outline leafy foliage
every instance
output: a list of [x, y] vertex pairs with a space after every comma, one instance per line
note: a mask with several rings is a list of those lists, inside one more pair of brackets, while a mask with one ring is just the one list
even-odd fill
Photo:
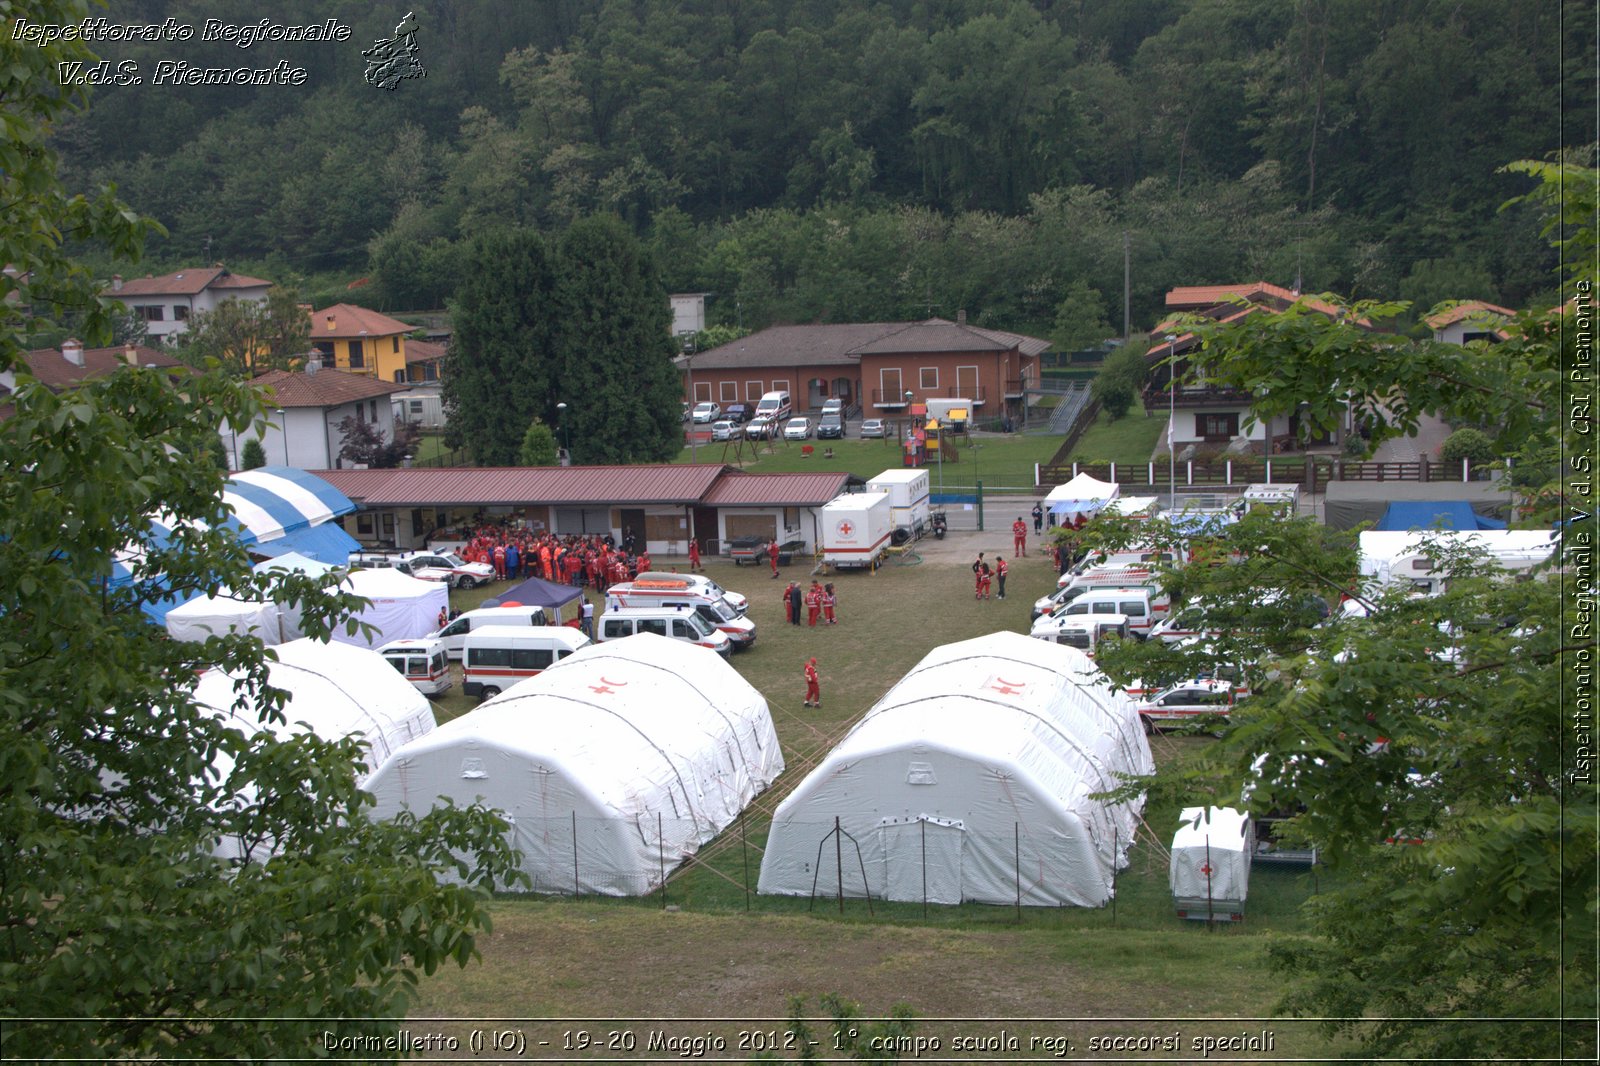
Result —
[[[296, 603], [309, 634], [325, 637], [359, 602], [306, 576], [258, 577], [231, 532], [213, 449], [220, 425], [263, 427], [261, 398], [220, 367], [181, 377], [131, 365], [55, 394], [26, 373], [22, 306], [0, 299], [0, 366], [17, 374], [13, 415], [0, 424], [0, 815], [0, 908], [7, 917], [0, 943], [0, 998], [6, 1012], [5, 1052], [20, 1059], [190, 1056], [264, 1059], [314, 1046], [318, 1018], [400, 1018], [418, 973], [470, 960], [487, 922], [482, 901], [514, 868], [496, 817], [483, 810], [445, 810], [374, 825], [355, 779], [362, 755], [356, 743], [235, 730], [192, 699], [199, 671], [220, 668], [234, 677], [241, 712], [281, 723], [285, 694], [266, 685], [269, 656], [257, 638], [226, 634], [194, 644], [169, 640], [143, 610], [164, 597], [229, 588], [242, 597]], [[107, 193], [92, 200], [65, 195], [46, 139], [62, 110], [82, 97], [55, 77], [56, 63], [90, 58], [76, 40], [39, 45], [0, 38], [0, 195], [9, 206], [0, 257], [25, 273], [0, 279], [0, 289], [79, 314], [86, 344], [104, 343], [112, 328], [96, 282], [64, 249], [65, 240], [101, 240], [131, 262], [149, 225]], [[26, 5], [29, 18], [61, 26], [84, 18], [85, 4], [41, 0]], [[164, 539], [150, 525], [157, 513], [174, 528]], [[242, 1018], [289, 1018], [267, 1024], [234, 1022]]]
[[1475, 464], [1488, 462], [1494, 458], [1494, 445], [1488, 436], [1476, 429], [1466, 427], [1455, 431], [1443, 443], [1440, 448], [1440, 457], [1441, 461], [1458, 463], [1464, 458]]
[[208, 360], [215, 360], [233, 373], [243, 375], [258, 374], [271, 369], [296, 369], [310, 349], [310, 321], [294, 289], [275, 286], [264, 300], [225, 299], [214, 310], [197, 312], [192, 318], [175, 353], [180, 360], [192, 366], [204, 366]]
[[405, 458], [415, 454], [420, 437], [420, 429], [416, 424], [408, 421], [395, 422], [393, 436], [386, 435], [380, 423], [362, 419], [354, 414], [341, 420], [336, 427], [341, 437], [340, 459], [375, 469], [399, 467]]
[[1106, 357], [1092, 384], [1092, 392], [1114, 421], [1124, 416], [1141, 397], [1147, 372], [1143, 345], [1123, 344]]
[[522, 466], [550, 466], [556, 464], [559, 456], [555, 435], [551, 428], [536, 419], [529, 427], [523, 439], [519, 459]]
[[241, 450], [240, 460], [242, 469], [247, 470], [257, 469], [267, 464], [267, 460], [264, 447], [258, 438], [252, 437], [247, 440]]

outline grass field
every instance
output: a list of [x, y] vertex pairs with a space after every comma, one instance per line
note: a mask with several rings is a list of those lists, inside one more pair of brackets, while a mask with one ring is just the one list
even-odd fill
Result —
[[1101, 411], [1094, 424], [1083, 435], [1073, 450], [1071, 460], [1081, 462], [1113, 462], [1130, 465], [1143, 465], [1150, 460], [1158, 443], [1164, 441], [1167, 421], [1165, 412], [1146, 412], [1136, 406], [1129, 414], [1113, 422], [1105, 411]]
[[[482, 944], [483, 960], [463, 971], [448, 969], [423, 982], [417, 1016], [576, 1019], [730, 1019], [698, 1025], [698, 1031], [733, 1032], [734, 1018], [781, 1029], [791, 996], [802, 996], [819, 1017], [818, 997], [832, 993], [858, 1003], [869, 1017], [907, 1003], [920, 1018], [916, 1033], [950, 1037], [976, 1029], [1069, 1035], [1079, 1052], [1093, 1034], [1211, 1033], [1274, 1030], [1277, 1055], [1326, 1055], [1334, 1047], [1303, 1024], [1245, 1021], [1266, 1015], [1285, 987], [1266, 967], [1267, 945], [1304, 929], [1298, 907], [1318, 886], [1306, 870], [1257, 867], [1246, 923], [1213, 929], [1172, 916], [1165, 855], [1183, 797], [1156, 790], [1145, 807], [1146, 830], [1120, 880], [1114, 908], [932, 907], [847, 900], [841, 913], [835, 902], [753, 895], [770, 812], [868, 707], [934, 646], [997, 630], [1026, 631], [1031, 601], [1054, 585], [1054, 571], [1036, 555], [1014, 561], [1007, 600], [973, 601], [968, 563], [977, 550], [1011, 555], [1007, 536], [973, 533], [927, 545], [924, 563], [836, 577], [840, 625], [813, 629], [785, 624], [777, 582], [765, 570], [709, 559], [714, 579], [749, 596], [759, 640], [731, 662], [768, 699], [788, 769], [743, 818], [670, 879], [664, 893], [641, 899], [504, 898], [493, 904], [495, 931]], [[1205, 756], [1210, 740], [1157, 736], [1151, 747], [1161, 766]], [[824, 709], [802, 708], [802, 664], [814, 654], [823, 677]], [[1041, 1019], [1086, 1018], [1226, 1018], [1227, 1022], [1046, 1022]], [[456, 692], [436, 707], [441, 720], [467, 711], [474, 705]], [[474, 607], [492, 588], [451, 594], [454, 607]], [[808, 576], [809, 568], [786, 567], [784, 578]], [[1006, 1019], [989, 1024], [934, 1019]]]

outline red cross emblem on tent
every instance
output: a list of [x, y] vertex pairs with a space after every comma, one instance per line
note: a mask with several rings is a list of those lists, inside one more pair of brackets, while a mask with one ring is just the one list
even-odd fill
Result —
[[837, 529], [841, 536], [848, 537], [854, 533], [855, 527], [848, 519], [839, 521]]
[[1212, 868], [1208, 862], [1199, 866], [1199, 872], [1208, 877], [1214, 872], [1213, 867]]
[[1019, 682], [1012, 682], [996, 676], [989, 688], [1002, 694], [1007, 695], [1018, 694], [1024, 691], [1025, 685]]
[[600, 685], [593, 685], [589, 686], [594, 693], [599, 694], [604, 694], [613, 693], [616, 689], [608, 686], [625, 687], [627, 683], [623, 682], [617, 682], [607, 679], [602, 676]]

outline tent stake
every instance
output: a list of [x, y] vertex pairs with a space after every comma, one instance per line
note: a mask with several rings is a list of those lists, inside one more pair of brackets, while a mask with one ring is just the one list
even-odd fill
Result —
[[921, 854], [922, 876], [922, 906], [923, 916], [926, 920], [928, 913], [927, 878], [926, 833], [926, 816], [919, 820], [921, 831]]
[[578, 833], [575, 808], [572, 813], [573, 848], [574, 868], [574, 892], [575, 898], [580, 895], [579, 880], [578, 851]]
[[839, 818], [836, 814], [834, 828], [836, 848], [837, 898], [838, 909], [840, 914], [844, 913], [842, 883], [842, 830]]
[[1020, 881], [1020, 822], [1014, 822], [1014, 871], [1016, 883], [1016, 919], [1019, 925], [1022, 919]]
[[658, 810], [658, 862], [660, 871], [661, 901], [664, 910], [667, 905], [667, 890], [664, 863], [664, 848], [662, 814]]

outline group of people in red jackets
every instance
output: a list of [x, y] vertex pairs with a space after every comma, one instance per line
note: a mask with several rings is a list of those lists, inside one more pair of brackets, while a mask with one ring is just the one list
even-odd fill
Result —
[[524, 529], [497, 524], [475, 527], [460, 554], [465, 561], [490, 563], [494, 568], [498, 580], [512, 580], [534, 577], [557, 583], [602, 589], [618, 582], [630, 580], [639, 573], [650, 570], [651, 560], [647, 550], [632, 554], [617, 545], [611, 535], [559, 536], [546, 532], [535, 533]]

